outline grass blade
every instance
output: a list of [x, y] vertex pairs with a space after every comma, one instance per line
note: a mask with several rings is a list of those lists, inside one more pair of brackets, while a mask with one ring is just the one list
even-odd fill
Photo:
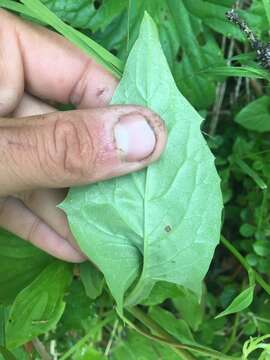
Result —
[[248, 164], [242, 160], [236, 157], [234, 158], [235, 164], [237, 164], [243, 172], [253, 179], [253, 180], [258, 186], [261, 190], [263, 190], [267, 189], [267, 185], [266, 184], [263, 180]]
[[33, 13], [27, 8], [23, 5], [16, 2], [12, 0], [0, 0], [0, 7], [2, 7], [12, 11], [18, 12], [24, 15], [32, 17]]

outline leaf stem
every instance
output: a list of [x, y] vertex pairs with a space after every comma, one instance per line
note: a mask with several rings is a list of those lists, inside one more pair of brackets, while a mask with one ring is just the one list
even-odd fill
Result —
[[246, 261], [245, 259], [240, 253], [225, 237], [221, 235], [221, 242], [235, 257], [245, 269], [248, 272], [253, 272], [255, 279], [256, 282], [265, 290], [268, 295], [270, 295], [270, 285], [263, 279], [261, 275], [256, 272]]

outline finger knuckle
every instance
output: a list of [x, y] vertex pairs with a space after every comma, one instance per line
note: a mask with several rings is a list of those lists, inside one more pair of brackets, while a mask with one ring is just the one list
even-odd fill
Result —
[[50, 148], [50, 158], [52, 159], [53, 171], [56, 181], [59, 178], [63, 179], [63, 177], [76, 182], [83, 178], [88, 177], [91, 170], [91, 166], [95, 161], [95, 151], [92, 137], [83, 119], [75, 120], [60, 116], [56, 119], [52, 128], [52, 132]]

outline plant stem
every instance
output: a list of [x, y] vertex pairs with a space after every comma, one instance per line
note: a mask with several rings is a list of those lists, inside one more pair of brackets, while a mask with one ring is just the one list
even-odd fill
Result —
[[257, 231], [260, 232], [262, 228], [263, 222], [265, 212], [266, 204], [267, 206], [268, 190], [268, 181], [267, 184], [267, 188], [263, 190], [263, 197], [261, 206], [259, 212], [259, 218], [257, 227]]
[[116, 333], [119, 322], [119, 321], [120, 320], [116, 319], [114, 324], [113, 326], [113, 330], [112, 330], [110, 338], [105, 350], [104, 355], [107, 357], [109, 355], [113, 341], [114, 338]]
[[147, 334], [145, 333], [128, 320], [126, 319], [129, 325], [137, 331], [147, 337], [159, 342], [164, 343], [169, 346], [184, 360], [193, 360], [198, 359], [192, 355], [191, 352], [197, 353], [203, 356], [207, 356], [208, 359], [229, 360], [239, 360], [239, 358], [232, 357], [224, 354], [219, 353], [219, 352], [197, 344], [188, 345], [177, 342], [177, 340], [158, 324], [139, 308], [137, 307], [130, 307], [126, 309], [126, 310], [147, 327], [153, 333], [158, 335], [158, 336]]
[[52, 360], [52, 358], [50, 354], [47, 351], [45, 347], [41, 341], [40, 341], [37, 337], [32, 340], [32, 343], [35, 349], [41, 358], [43, 360]]
[[254, 273], [255, 281], [265, 290], [268, 295], [270, 295], [270, 285], [263, 279], [261, 275], [256, 272], [246, 261], [244, 258], [236, 248], [223, 236], [221, 236], [221, 242], [235, 257], [241, 264], [245, 269], [248, 273], [250, 271]]
[[239, 324], [239, 320], [240, 316], [239, 313], [236, 313], [232, 331], [231, 334], [231, 335], [227, 343], [224, 348], [223, 352], [224, 354], [228, 352], [231, 349], [235, 342], [236, 338], [237, 329]]

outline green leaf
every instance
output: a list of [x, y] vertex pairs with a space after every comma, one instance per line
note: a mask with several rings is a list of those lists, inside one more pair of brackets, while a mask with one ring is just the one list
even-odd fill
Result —
[[258, 132], [266, 132], [270, 131], [270, 96], [263, 96], [253, 101], [243, 108], [241, 110], [236, 116], [235, 121], [246, 129], [251, 130]]
[[173, 314], [166, 310], [161, 308], [162, 307], [154, 307], [150, 309], [149, 313], [150, 317], [154, 320], [164, 329], [176, 339], [180, 341], [180, 343], [187, 344], [194, 344], [195, 341], [191, 332], [187, 324], [184, 320], [180, 319], [176, 319]]
[[103, 0], [101, 4], [101, 5], [96, 12], [95, 16], [92, 21], [91, 28], [92, 31], [95, 32], [98, 30], [104, 30], [104, 28], [108, 26], [112, 21], [117, 20], [119, 15], [124, 12], [123, 11], [123, 10], [127, 10], [129, 5], [130, 0], [119, 0], [117, 1], [113, 0]]
[[77, 1], [71, 0], [41, 0], [43, 4], [47, 6], [51, 11], [64, 21], [70, 24], [71, 26], [84, 29], [87, 28], [91, 28], [91, 23], [92, 19], [95, 15], [96, 11], [92, 0], [75, 0]]
[[245, 309], [252, 303], [255, 285], [252, 285], [239, 294], [225, 310], [215, 317], [215, 319], [235, 313], [237, 313]]
[[240, 234], [244, 237], [249, 237], [253, 236], [256, 230], [256, 227], [248, 223], [243, 223], [240, 228], [239, 230]]
[[266, 240], [258, 240], [252, 244], [252, 246], [256, 254], [260, 256], [270, 256], [270, 242]]
[[92, 299], [96, 299], [102, 293], [104, 282], [104, 278], [102, 274], [92, 263], [88, 262], [83, 262], [85, 263], [80, 264], [80, 276], [86, 292], [87, 296]]
[[171, 299], [177, 297], [181, 292], [181, 291], [180, 287], [176, 285], [171, 283], [163, 282], [160, 281], [156, 283], [152, 289], [151, 292], [147, 298], [142, 302], [142, 304], [148, 306], [152, 306], [163, 303], [166, 299]]
[[165, 281], [182, 285], [198, 293], [201, 291], [201, 282], [207, 271], [215, 248], [219, 240], [222, 203], [219, 178], [214, 165], [214, 159], [200, 131], [201, 118], [178, 90], [174, 82], [159, 42], [156, 28], [151, 18], [145, 14], [140, 35], [129, 56], [123, 78], [113, 98], [112, 104], [136, 104], [146, 106], [158, 113], [165, 120], [169, 133], [167, 148], [161, 159], [147, 169], [134, 174], [79, 188], [71, 189], [67, 198], [61, 206], [67, 214], [71, 228], [81, 248], [104, 274], [111, 291], [121, 310], [124, 295], [136, 278], [136, 283], [126, 302], [129, 305], [138, 303], [147, 297], [156, 281]]
[[253, 267], [257, 265], [258, 261], [258, 256], [252, 253], [251, 253], [246, 256], [246, 260], [249, 265]]
[[10, 304], [21, 290], [28, 285], [42, 272], [45, 267], [53, 261], [53, 258], [36, 248], [32, 246], [27, 242], [12, 234], [0, 228], [0, 290], [0, 303], [5, 304]]
[[13, 11], [18, 12], [26, 16], [31, 17], [32, 13], [31, 10], [27, 9], [24, 5], [19, 4], [13, 0], [0, 0], [0, 7], [3, 7]]
[[203, 320], [204, 308], [202, 301], [199, 301], [196, 295], [187, 289], [182, 288], [179, 292], [178, 296], [172, 299], [173, 304], [180, 314], [181, 318], [183, 318], [190, 327], [195, 331], [197, 331], [199, 327]]
[[70, 265], [56, 260], [52, 264], [48, 265], [44, 271], [27, 287], [18, 294], [10, 310], [6, 331], [6, 340], [8, 349], [17, 347], [25, 343], [35, 337], [50, 330], [56, 325], [63, 313], [65, 306], [63, 299], [64, 293], [72, 278], [72, 273]]
[[94, 31], [101, 29], [104, 29], [108, 25], [126, 8], [128, 4], [128, 0], [104, 0], [101, 6], [96, 10], [93, 0], [41, 0], [45, 5], [60, 18], [74, 27], [84, 29], [88, 29]]

